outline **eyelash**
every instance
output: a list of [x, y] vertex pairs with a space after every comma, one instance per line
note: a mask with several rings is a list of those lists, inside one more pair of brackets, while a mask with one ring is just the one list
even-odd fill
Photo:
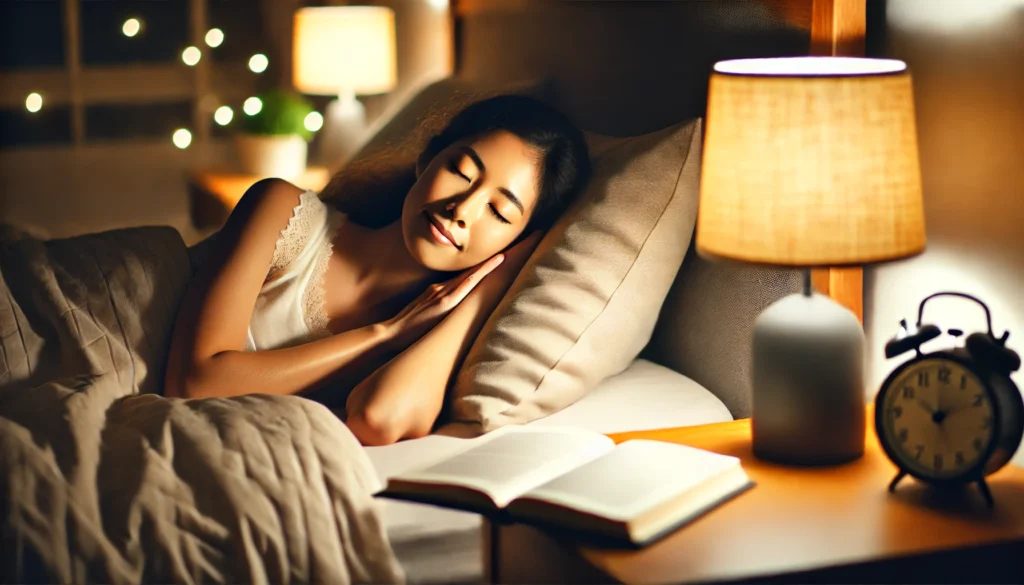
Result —
[[[466, 180], [467, 181], [472, 181], [460, 171], [455, 160], [450, 160], [447, 166], [449, 171]], [[492, 215], [501, 222], [505, 224], [511, 224], [511, 222], [501, 215], [494, 206], [495, 205], [489, 203], [488, 208]]]

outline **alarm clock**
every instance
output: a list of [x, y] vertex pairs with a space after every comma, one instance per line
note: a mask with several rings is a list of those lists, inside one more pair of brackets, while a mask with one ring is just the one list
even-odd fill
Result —
[[[1005, 345], [1009, 331], [998, 337], [993, 333], [990, 309], [978, 298], [960, 292], [938, 292], [927, 297], [920, 303], [916, 327], [908, 329], [906, 320], [901, 320], [901, 332], [885, 344], [885, 355], [888, 360], [912, 351], [912, 357], [895, 368], [882, 384], [875, 401], [875, 423], [878, 439], [886, 454], [900, 470], [889, 486], [890, 493], [907, 474], [941, 488], [961, 487], [972, 482], [977, 484], [988, 506], [992, 508], [993, 500], [984, 478], [1004, 466], [1014, 454], [1024, 434], [1024, 400], [1009, 375], [1021, 366], [1020, 356]], [[922, 322], [926, 302], [940, 296], [958, 297], [974, 301], [984, 309], [988, 331], [972, 333], [959, 345], [963, 330], [947, 329], [954, 342], [952, 347], [926, 353], [921, 351], [921, 345], [942, 335], [940, 327]]]

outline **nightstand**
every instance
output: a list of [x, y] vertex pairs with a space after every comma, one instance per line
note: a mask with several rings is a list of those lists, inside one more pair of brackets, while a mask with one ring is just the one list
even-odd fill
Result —
[[[248, 188], [263, 177], [236, 172], [227, 172], [209, 169], [190, 172], [188, 176], [188, 183], [190, 214], [193, 225], [197, 230], [221, 227], [234, 207]], [[330, 173], [326, 167], [310, 166], [298, 177], [292, 180], [298, 187], [319, 192], [326, 186], [330, 178]]]
[[757, 486], [652, 546], [638, 551], [592, 549], [521, 524], [486, 527], [485, 565], [493, 582], [624, 582], [637, 583], [757, 581], [806, 582], [1024, 582], [1024, 468], [1010, 464], [988, 478], [996, 506], [989, 512], [980, 494], [970, 488], [958, 496], [944, 497], [913, 481], [905, 480], [893, 494], [886, 489], [896, 470], [881, 450], [873, 429], [869, 426], [864, 457], [848, 464], [824, 467], [788, 467], [758, 460], [752, 454], [749, 418], [725, 423], [611, 435], [616, 442], [642, 438], [680, 443], [738, 457]]

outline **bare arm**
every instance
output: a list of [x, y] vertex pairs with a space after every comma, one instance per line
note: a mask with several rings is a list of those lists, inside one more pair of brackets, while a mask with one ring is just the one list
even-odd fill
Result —
[[218, 236], [217, 247], [187, 290], [175, 324], [165, 382], [165, 395], [192, 398], [239, 395], [253, 393], [294, 394], [313, 390], [341, 377], [350, 370], [393, 351], [394, 334], [391, 328], [379, 324], [354, 330], [291, 348], [251, 352], [244, 351], [250, 318], [258, 295], [269, 270], [274, 248], [281, 231], [286, 227], [302, 191], [285, 181], [271, 179], [258, 182], [247, 191]]
[[387, 445], [399, 440], [424, 436], [430, 432], [442, 408], [447, 387], [482, 327], [514, 280], [540, 240], [540, 234], [534, 234], [505, 253], [505, 260], [477, 285], [459, 305], [429, 332], [356, 386], [347, 400], [347, 425], [364, 445]]

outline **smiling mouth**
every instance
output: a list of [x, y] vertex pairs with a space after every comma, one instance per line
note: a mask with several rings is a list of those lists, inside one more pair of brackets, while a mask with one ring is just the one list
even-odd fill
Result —
[[462, 247], [457, 243], [452, 235], [433, 215], [428, 212], [423, 212], [434, 233], [435, 238], [436, 240], [438, 235], [445, 241], [439, 243], [450, 245], [461, 251]]

